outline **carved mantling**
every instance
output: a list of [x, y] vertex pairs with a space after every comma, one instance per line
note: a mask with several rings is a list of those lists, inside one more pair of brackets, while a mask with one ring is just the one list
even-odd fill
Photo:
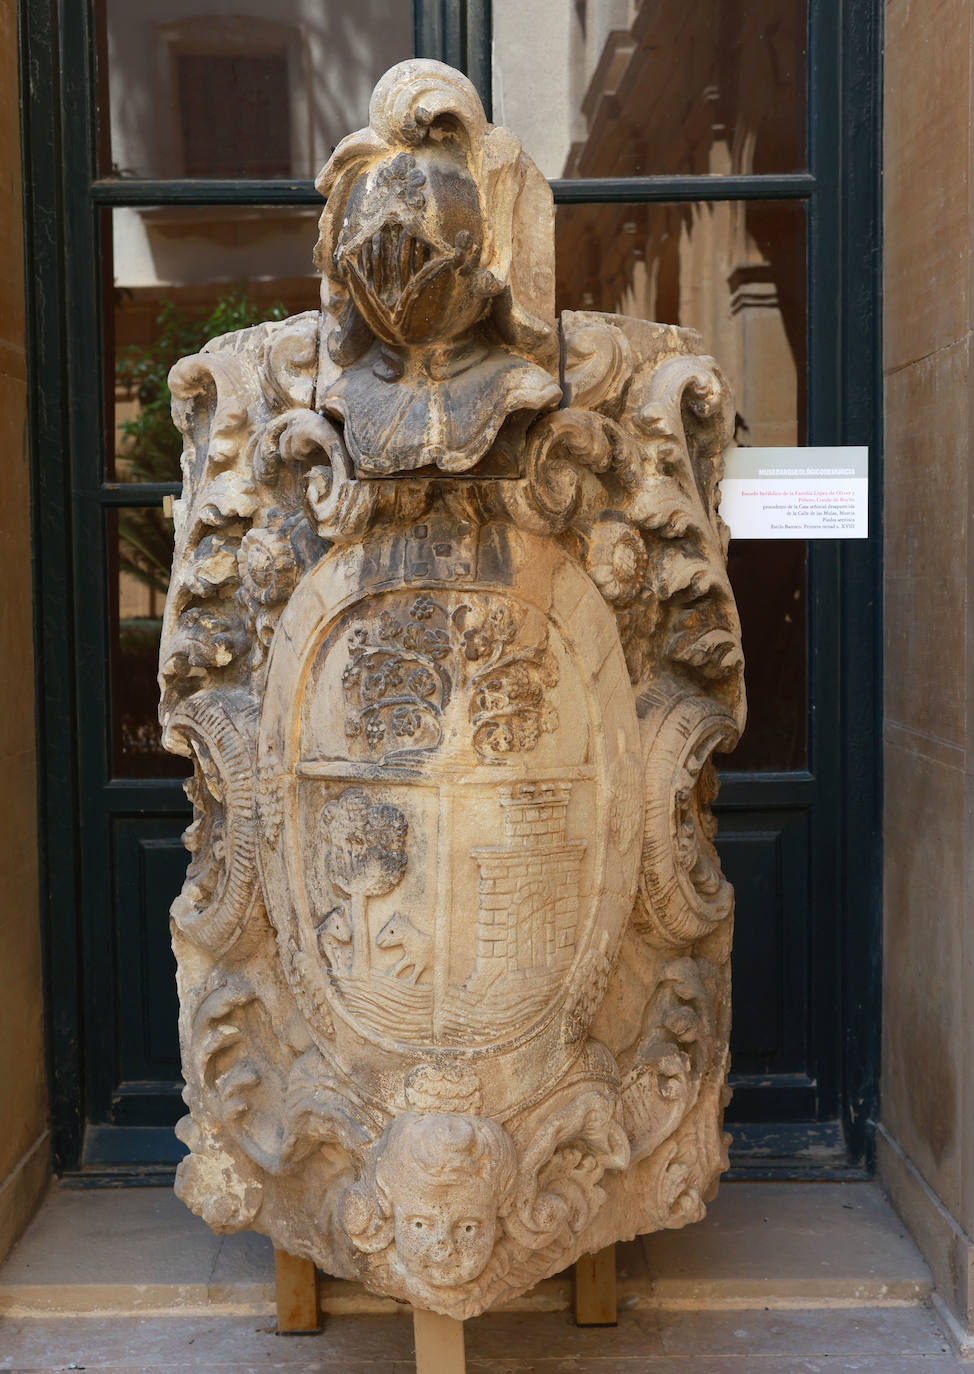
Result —
[[698, 1219], [727, 1160], [721, 1121], [727, 1082], [733, 894], [714, 851], [715, 750], [732, 748], [744, 724], [743, 656], [717, 500], [733, 408], [725, 380], [692, 331], [589, 312], [554, 314], [551, 192], [510, 131], [489, 126], [469, 81], [437, 62], [407, 62], [387, 73], [374, 91], [368, 128], [342, 141], [320, 177], [322, 310], [219, 338], [171, 370], [174, 420], [184, 435], [183, 486], [159, 667], [165, 746], [194, 760], [189, 872], [172, 910], [187, 1107], [177, 1192], [217, 1230], [257, 1228], [286, 1250], [413, 1304], [462, 1318], [480, 1312], [609, 1241]]

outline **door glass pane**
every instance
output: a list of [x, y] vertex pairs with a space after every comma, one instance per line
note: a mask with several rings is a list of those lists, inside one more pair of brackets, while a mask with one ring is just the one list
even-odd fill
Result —
[[173, 525], [158, 506], [144, 506], [107, 512], [110, 653], [110, 690], [112, 737], [112, 773], [118, 777], [182, 777], [190, 771], [187, 759], [163, 751], [157, 712], [159, 696], [157, 673], [163, 610], [169, 581], [173, 546]]
[[320, 280], [311, 260], [317, 233], [317, 211], [312, 207], [169, 207], [109, 211], [111, 233], [105, 233], [106, 279], [113, 282], [113, 298], [105, 308], [105, 355], [109, 362], [107, 412], [114, 418], [106, 462], [107, 480], [125, 482], [180, 481], [181, 439], [171, 421], [167, 374], [173, 363], [216, 336], [260, 321], [318, 308]]
[[[694, 327], [728, 376], [736, 401], [736, 437], [739, 444], [771, 446], [806, 442], [806, 222], [803, 204], [792, 202], [707, 202], [694, 205], [560, 205], [556, 215], [556, 284], [558, 309], [596, 310]], [[747, 668], [749, 723], [731, 763], [735, 769], [786, 770], [804, 767], [806, 650], [805, 547], [803, 541], [731, 541], [731, 572], [741, 615]]]
[[742, 738], [732, 756], [717, 759], [722, 767], [737, 771], [791, 771], [806, 767], [806, 540], [731, 540], [728, 569], [742, 623], [748, 719]]
[[805, 169], [807, 0], [565, 0], [493, 0], [493, 111], [495, 121], [513, 129], [547, 177], [619, 177], [670, 174], [788, 173]]
[[277, 0], [271, 7], [263, 0], [104, 0], [100, 29], [101, 79], [109, 113], [102, 140], [101, 175], [149, 178], [313, 178], [344, 134], [367, 123], [369, 95], [378, 77], [393, 64], [412, 56], [413, 21], [410, 0]]

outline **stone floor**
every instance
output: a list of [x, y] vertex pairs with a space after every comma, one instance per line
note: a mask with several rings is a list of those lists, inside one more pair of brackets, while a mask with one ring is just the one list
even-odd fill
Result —
[[[624, 1311], [616, 1328], [578, 1329], [564, 1312], [497, 1313], [468, 1323], [467, 1360], [470, 1374], [642, 1374], [750, 1374], [834, 1374], [839, 1371], [885, 1374], [940, 1374], [972, 1369], [955, 1358], [931, 1313], [923, 1306], [833, 1309]], [[292, 1374], [404, 1374], [415, 1369], [409, 1316], [331, 1316], [320, 1336], [276, 1337], [271, 1322], [242, 1317], [174, 1317], [98, 1317], [6, 1319], [0, 1325], [0, 1370], [36, 1374], [68, 1370], [109, 1371], [113, 1374], [250, 1374], [274, 1370]]]
[[[540, 1286], [511, 1309], [467, 1324], [467, 1356], [470, 1373], [607, 1374], [667, 1371], [679, 1374], [823, 1374], [860, 1370], [865, 1374], [944, 1374], [973, 1368], [955, 1358], [932, 1311], [930, 1273], [876, 1184], [725, 1184], [704, 1223], [616, 1248], [621, 1316], [617, 1328], [578, 1329], [569, 1318], [570, 1279], [565, 1275]], [[272, 1251], [258, 1236], [216, 1237], [163, 1189], [55, 1190], [0, 1272], [0, 1371], [40, 1374], [76, 1369], [124, 1374], [235, 1374], [279, 1370], [287, 1374], [405, 1374], [414, 1369], [411, 1319], [393, 1304], [373, 1298], [356, 1285], [323, 1279], [324, 1331], [315, 1337], [278, 1337], [273, 1329]]]

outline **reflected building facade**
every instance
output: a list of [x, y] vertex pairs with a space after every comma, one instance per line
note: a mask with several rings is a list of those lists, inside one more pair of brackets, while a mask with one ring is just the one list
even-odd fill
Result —
[[[549, 177], [570, 179], [664, 175], [743, 175], [797, 172], [805, 168], [805, 35], [807, 23], [805, 0], [608, 0], [495, 0], [494, 117], [521, 133], [526, 147]], [[694, 204], [560, 206], [558, 213], [558, 293], [560, 307], [586, 308], [675, 323], [697, 329], [728, 372], [738, 402], [740, 442], [763, 445], [804, 443], [806, 339], [804, 210], [797, 204], [720, 201]]]

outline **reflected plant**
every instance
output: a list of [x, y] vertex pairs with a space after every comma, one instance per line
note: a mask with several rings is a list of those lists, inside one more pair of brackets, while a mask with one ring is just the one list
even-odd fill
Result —
[[[156, 336], [147, 345], [130, 345], [118, 354], [115, 376], [116, 390], [139, 402], [138, 414], [120, 423], [116, 465], [120, 476], [129, 481], [159, 483], [179, 480], [179, 464], [182, 442], [170, 416], [171, 399], [167, 379], [170, 368], [179, 358], [198, 352], [206, 342], [221, 335], [269, 320], [285, 319], [288, 310], [280, 301], [263, 308], [240, 286], [218, 297], [208, 312], [187, 312], [171, 301], [163, 302], [156, 320]], [[165, 595], [168, 586], [172, 553], [172, 529], [157, 507], [143, 507], [119, 512], [119, 569]]]

